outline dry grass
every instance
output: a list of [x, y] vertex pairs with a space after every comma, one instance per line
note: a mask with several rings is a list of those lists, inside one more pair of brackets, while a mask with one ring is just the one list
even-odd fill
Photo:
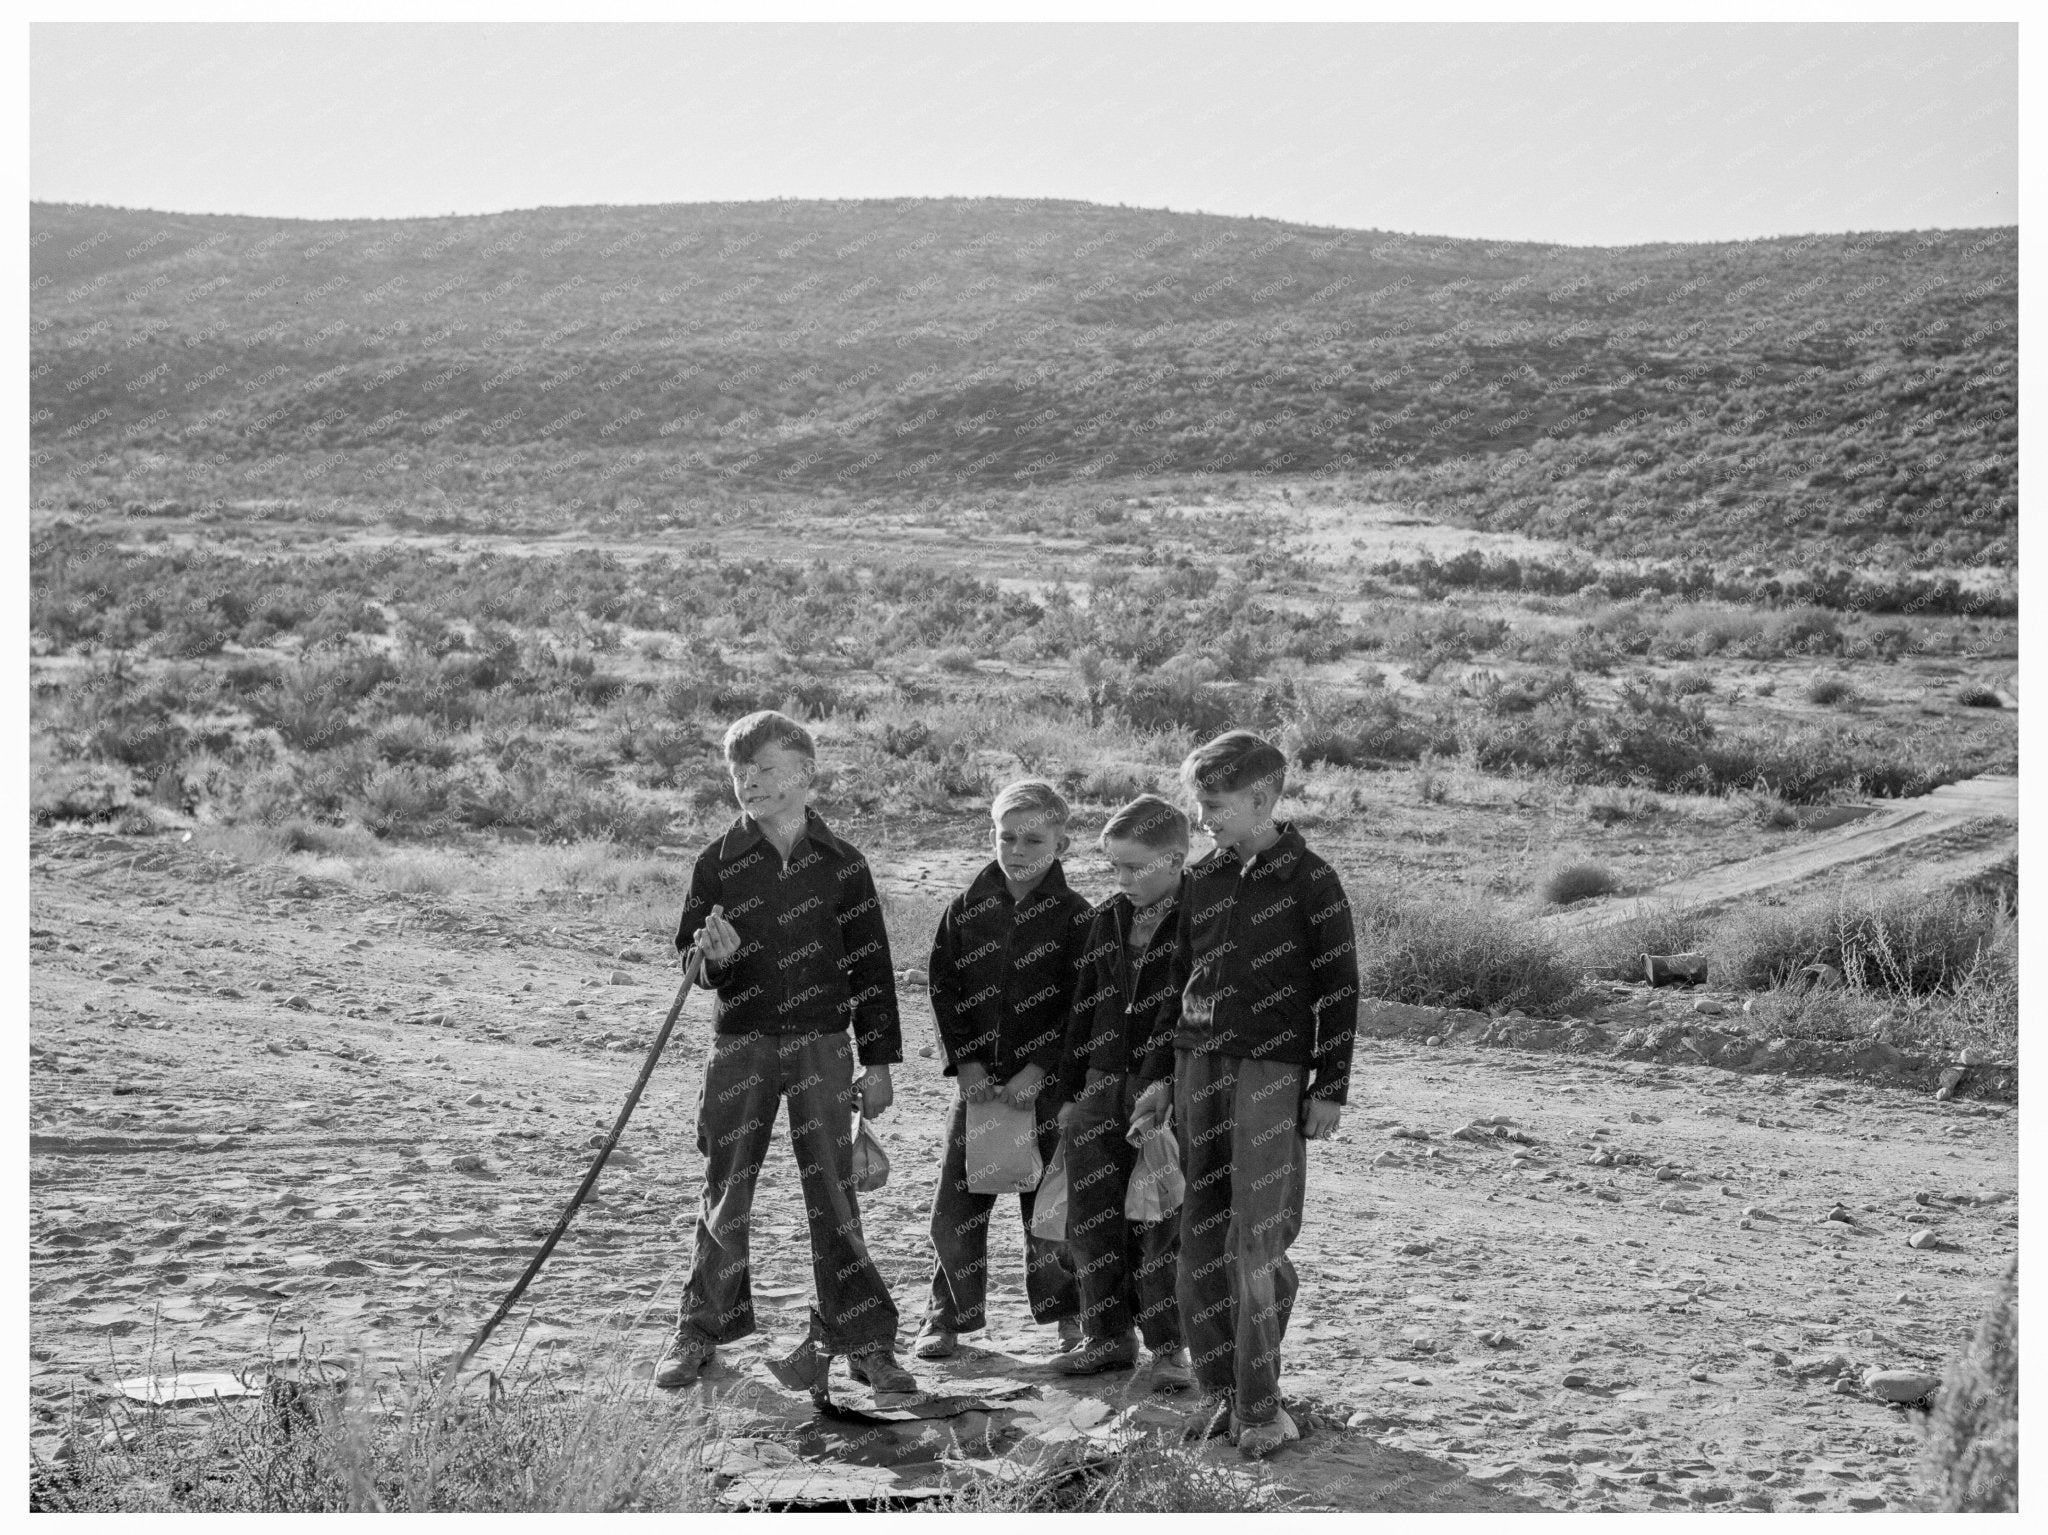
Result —
[[1983, 965], [1997, 966], [1996, 953], [2011, 917], [1995, 900], [1964, 892], [1930, 892], [1907, 887], [1872, 893], [1853, 893], [1845, 886], [1840, 893], [1817, 895], [1787, 906], [1746, 905], [1718, 928], [1713, 949], [1717, 976], [1731, 983], [1756, 990], [1793, 985], [1808, 966], [1825, 965], [1840, 973], [1848, 989], [1893, 997], [1955, 994], [1969, 985]]
[[[566, 1390], [544, 1372], [521, 1366], [453, 1400], [424, 1372], [300, 1391], [273, 1388], [263, 1396], [166, 1410], [111, 1404], [101, 1414], [84, 1407], [67, 1427], [72, 1458], [32, 1466], [31, 1508], [52, 1512], [126, 1513], [491, 1512], [713, 1512], [722, 1427], [733, 1418], [714, 1397], [672, 1396], [613, 1374], [583, 1390]], [[1212, 1463], [1178, 1438], [1135, 1432], [1103, 1445], [1052, 1447], [979, 1475], [956, 1493], [915, 1506], [952, 1512], [1237, 1512], [1275, 1509], [1296, 1496], [1276, 1486], [1263, 1468]]]
[[1932, 1486], [1934, 1508], [1951, 1512], [2015, 1512], [2018, 1507], [2018, 1376], [2019, 1370], [2017, 1260], [2010, 1266], [1969, 1347], [1949, 1365], [1938, 1397], [1923, 1456], [1923, 1473]]
[[583, 1393], [566, 1393], [544, 1376], [528, 1376], [482, 1399], [449, 1400], [421, 1378], [353, 1384], [339, 1396], [317, 1391], [291, 1400], [276, 1393], [194, 1409], [117, 1411], [111, 1433], [102, 1438], [97, 1422], [79, 1423], [74, 1459], [36, 1468], [32, 1494], [48, 1511], [236, 1513], [357, 1512], [595, 1512], [709, 1508], [702, 1455], [713, 1433], [703, 1413], [649, 1398], [647, 1389], [612, 1381]]
[[1560, 1016], [1581, 985], [1581, 969], [1547, 932], [1492, 902], [1474, 896], [1439, 898], [1353, 893], [1361, 961], [1361, 992], [1366, 997], [1413, 1004], [1490, 1011], [1519, 1010], [1537, 1016]]

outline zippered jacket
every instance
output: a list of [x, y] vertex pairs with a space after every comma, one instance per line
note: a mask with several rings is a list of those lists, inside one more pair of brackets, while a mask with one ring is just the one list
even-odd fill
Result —
[[833, 833], [814, 809], [806, 809], [806, 825], [786, 863], [752, 816], [743, 814], [696, 860], [674, 942], [680, 951], [690, 944], [716, 904], [741, 938], [741, 947], [724, 967], [705, 973], [704, 982], [715, 989], [714, 1020], [717, 1033], [829, 1034], [851, 1027], [861, 1065], [891, 1064], [902, 1061], [900, 1024], [887, 933], [869, 866], [857, 851]]
[[1120, 892], [1096, 907], [1087, 942], [1062, 1065], [1061, 1098], [1069, 1102], [1081, 1093], [1090, 1069], [1120, 1076], [1137, 1071], [1147, 1057], [1162, 1049], [1170, 1054], [1180, 1011], [1180, 988], [1174, 981], [1172, 963], [1177, 930], [1177, 906], [1166, 913], [1135, 964], [1128, 953], [1136, 906]]
[[[1185, 871], [1175, 941], [1173, 977], [1180, 994], [1180, 1015], [1172, 1047], [1262, 1060], [1306, 1064], [1312, 1068], [1309, 1096], [1345, 1103], [1359, 1000], [1358, 968], [1352, 912], [1336, 872], [1306, 845], [1292, 823], [1278, 823], [1279, 841], [1245, 866], [1235, 852], [1219, 849]], [[1149, 1081], [1172, 1075], [1172, 1049], [1155, 1047], [1139, 1073]]]
[[1088, 902], [1069, 888], [1057, 859], [1022, 903], [1013, 901], [999, 864], [992, 860], [945, 910], [935, 934], [928, 969], [931, 1001], [945, 1057], [944, 1074], [954, 1076], [961, 1061], [980, 1063], [999, 1085], [1031, 1063], [1058, 1079], [1071, 1004], [1093, 912]]

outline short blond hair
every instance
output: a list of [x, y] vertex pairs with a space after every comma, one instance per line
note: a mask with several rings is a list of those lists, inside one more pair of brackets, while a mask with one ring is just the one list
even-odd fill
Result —
[[1005, 785], [994, 798], [990, 807], [991, 820], [998, 824], [1007, 815], [1018, 812], [1032, 812], [1058, 830], [1064, 830], [1071, 815], [1070, 805], [1053, 784], [1043, 778], [1025, 778]]
[[816, 751], [813, 737], [803, 725], [777, 710], [761, 710], [747, 715], [731, 724], [723, 736], [722, 748], [728, 763], [735, 765], [751, 761], [758, 752], [767, 746], [780, 745], [815, 761]]

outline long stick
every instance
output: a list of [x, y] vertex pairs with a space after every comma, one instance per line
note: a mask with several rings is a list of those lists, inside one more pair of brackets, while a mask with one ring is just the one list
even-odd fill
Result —
[[462, 1367], [467, 1364], [519, 1301], [554, 1249], [595, 1184], [621, 1136], [662, 1053], [686, 999], [700, 975], [701, 952], [693, 947], [686, 964], [682, 983], [611, 1130], [590, 1165], [581, 1184], [562, 1213], [555, 1226], [504, 1300], [450, 1365], [443, 1387], [452, 1387]]

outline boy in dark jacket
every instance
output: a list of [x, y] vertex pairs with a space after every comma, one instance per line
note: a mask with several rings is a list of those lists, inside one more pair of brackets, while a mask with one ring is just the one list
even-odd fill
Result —
[[1099, 841], [1120, 890], [1096, 909], [1062, 1067], [1060, 1119], [1069, 1186], [1067, 1238], [1082, 1296], [1083, 1346], [1055, 1362], [1065, 1374], [1080, 1375], [1133, 1366], [1140, 1334], [1150, 1352], [1149, 1385], [1153, 1391], [1178, 1391], [1192, 1384], [1175, 1293], [1180, 1213], [1143, 1223], [1125, 1219], [1125, 1197], [1138, 1152], [1126, 1136], [1143, 1079], [1136, 1072], [1149, 1053], [1171, 1049], [1181, 999], [1172, 977], [1176, 900], [1189, 843], [1189, 819], [1171, 803], [1148, 793], [1112, 814]]
[[1284, 787], [1285, 757], [1251, 732], [1233, 730], [1194, 750], [1183, 764], [1182, 778], [1217, 849], [1188, 869], [1178, 909], [1174, 967], [1182, 1004], [1173, 1049], [1154, 1048], [1141, 1071], [1151, 1084], [1139, 1095], [1133, 1121], [1175, 1106], [1186, 1184], [1177, 1293], [1197, 1382], [1210, 1396], [1210, 1431], [1227, 1430], [1247, 1458], [1260, 1458], [1299, 1436], [1279, 1392], [1280, 1347], [1298, 1282], [1286, 1251], [1299, 1230], [1305, 1197], [1306, 1141], [1334, 1134], [1346, 1095], [1358, 1001], [1357, 959], [1349, 904], [1334, 870], [1272, 813]]
[[851, 1164], [855, 1102], [867, 1118], [878, 1117], [892, 1102], [891, 1064], [902, 1059], [894, 979], [879, 900], [866, 862], [806, 803], [815, 774], [815, 747], [806, 729], [780, 713], [762, 710], [732, 724], [723, 741], [741, 816], [697, 858], [675, 943], [701, 953], [703, 983], [716, 990], [715, 1037], [698, 1109], [698, 1149], [707, 1159], [703, 1201], [675, 1338], [656, 1370], [658, 1387], [691, 1385], [716, 1348], [756, 1329], [750, 1289], [749, 1226], [752, 1199], [780, 1103], [786, 1098], [808, 1220], [816, 1297], [813, 1326], [819, 1353], [846, 1355], [854, 1377], [879, 1391], [913, 1391], [916, 1382], [893, 1358], [898, 1312], [865, 1246]]
[[[1091, 915], [1089, 902], [1068, 888], [1059, 859], [1068, 846], [1066, 802], [1049, 782], [1024, 779], [1006, 786], [991, 804], [995, 858], [943, 913], [928, 964], [930, 995], [949, 1074], [959, 1080], [931, 1222], [935, 1259], [928, 1313], [914, 1350], [920, 1359], [943, 1359], [957, 1351], [957, 1335], [985, 1326], [988, 1221], [997, 1196], [970, 1191], [966, 1163], [966, 1104], [1000, 1096], [1014, 1107], [1034, 1110], [1040, 1156], [1049, 1160], [1057, 1145], [1057, 1079], [1069, 1010]], [[1062, 1350], [1079, 1344], [1079, 1297], [1063, 1244], [1038, 1238], [1029, 1232], [1036, 1196], [1029, 1190], [1019, 1195], [1027, 1257], [1026, 1289], [1034, 1321], [1059, 1323]]]

